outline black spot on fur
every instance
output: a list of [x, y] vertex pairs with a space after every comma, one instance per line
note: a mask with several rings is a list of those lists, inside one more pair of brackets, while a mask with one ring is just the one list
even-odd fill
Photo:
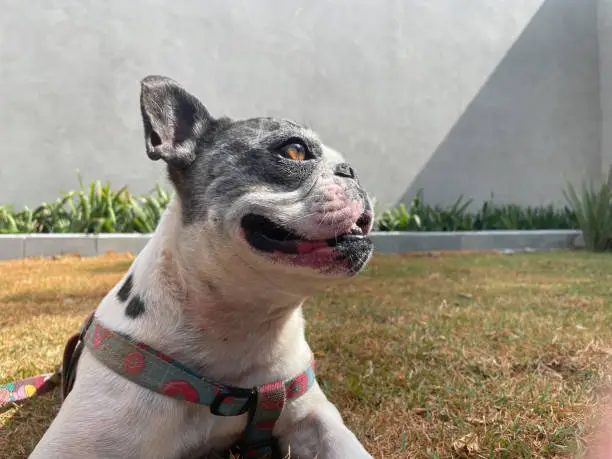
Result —
[[135, 295], [130, 301], [125, 309], [125, 313], [128, 317], [132, 318], [136, 318], [142, 314], [143, 314], [145, 310], [145, 306], [142, 300], [139, 295]]
[[131, 273], [126, 279], [124, 283], [120, 289], [117, 293], [118, 298], [123, 302], [127, 301], [131, 293], [133, 285], [133, 277]]

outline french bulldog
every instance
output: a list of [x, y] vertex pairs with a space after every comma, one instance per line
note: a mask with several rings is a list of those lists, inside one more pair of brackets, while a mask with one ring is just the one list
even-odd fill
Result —
[[[110, 329], [159, 350], [213, 380], [239, 387], [255, 387], [277, 380], [285, 380], [304, 370], [314, 356], [305, 338], [302, 305], [306, 297], [334, 282], [354, 276], [365, 267], [374, 249], [368, 236], [373, 224], [372, 205], [354, 170], [338, 152], [322, 143], [313, 131], [287, 120], [264, 117], [244, 120], [212, 117], [204, 105], [172, 79], [150, 75], [142, 80], [140, 100], [147, 154], [151, 160], [163, 160], [176, 193], [146, 247], [138, 254], [125, 276], [101, 301], [94, 317]], [[247, 422], [247, 416], [215, 416], [208, 407], [161, 395], [141, 387], [109, 369], [85, 349], [80, 356], [74, 384], [61, 409], [31, 455], [33, 459], [108, 458], [180, 458], [209, 457], [229, 449], [239, 438]], [[304, 395], [286, 404], [272, 431], [281, 453], [304, 459], [372, 458], [344, 423], [340, 415], [315, 381]]]

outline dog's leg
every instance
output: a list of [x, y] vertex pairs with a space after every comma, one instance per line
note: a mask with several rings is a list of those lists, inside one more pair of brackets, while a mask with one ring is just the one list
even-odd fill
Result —
[[310, 459], [315, 457], [319, 459], [364, 459], [372, 457], [361, 444], [357, 438], [345, 425], [340, 414], [334, 405], [328, 401], [318, 385], [311, 387], [312, 393], [305, 394], [305, 401], [296, 401], [300, 405], [295, 407], [294, 415], [309, 409], [309, 413], [297, 422], [292, 424], [285, 434], [281, 433], [279, 440], [284, 451], [291, 451], [291, 459]]
[[[137, 442], [132, 439], [135, 435], [127, 430], [120, 432], [121, 426], [125, 419], [119, 407], [114, 407], [115, 414], [108, 409], [113, 405], [110, 401], [94, 393], [84, 394], [79, 391], [73, 390], [65, 400], [62, 408], [29, 457], [31, 459], [75, 459], [82, 458], [101, 459], [109, 457], [139, 458]], [[114, 419], [113, 414], [119, 415]]]

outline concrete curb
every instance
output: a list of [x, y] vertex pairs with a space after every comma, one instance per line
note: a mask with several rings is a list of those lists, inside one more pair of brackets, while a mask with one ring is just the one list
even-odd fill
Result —
[[77, 254], [83, 256], [90, 256], [101, 255], [109, 251], [138, 253], [146, 245], [150, 238], [151, 234], [100, 234], [96, 235], [84, 234], [21, 234], [17, 235], [0, 235], [0, 260], [68, 254]]
[[511, 231], [501, 230], [497, 231], [451, 232], [378, 232], [371, 235], [377, 252], [389, 254], [394, 253], [433, 251], [489, 250], [507, 250], [520, 251], [531, 250], [538, 251], [556, 249], [570, 249], [583, 247], [582, 232], [578, 230], [553, 230]]
[[[578, 248], [583, 246], [581, 230], [539, 230], [537, 231], [493, 231], [471, 232], [373, 232], [371, 236], [377, 252], [387, 254], [409, 252], [458, 250], [541, 250]], [[0, 260], [15, 259], [27, 257], [50, 256], [65, 254], [78, 254], [82, 256], [90, 256], [101, 255], [108, 251], [138, 253], [149, 241], [151, 234], [102, 234], [96, 235], [74, 234], [22, 234], [18, 235], [0, 235]]]

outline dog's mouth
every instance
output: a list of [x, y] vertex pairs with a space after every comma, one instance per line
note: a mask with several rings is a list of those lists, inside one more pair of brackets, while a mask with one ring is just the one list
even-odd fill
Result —
[[372, 214], [365, 211], [346, 233], [337, 235], [336, 237], [323, 240], [310, 240], [283, 226], [261, 215], [249, 214], [242, 218], [241, 223], [244, 238], [250, 246], [258, 251], [267, 253], [276, 257], [283, 256], [291, 259], [293, 264], [318, 268], [339, 262], [346, 262], [349, 271], [356, 272], [362, 268], [372, 251], [372, 243], [366, 235], [371, 225]]
[[361, 217], [352, 227], [348, 233], [342, 234], [336, 237], [324, 240], [310, 240], [302, 237], [293, 231], [278, 224], [263, 216], [253, 214], [249, 214], [242, 218], [242, 228], [244, 231], [246, 239], [255, 249], [265, 252], [279, 252], [287, 254], [301, 254], [310, 252], [325, 247], [335, 247], [350, 239], [361, 239], [365, 238], [364, 232], [363, 228], [369, 226], [369, 221], [366, 222], [367, 216]]

